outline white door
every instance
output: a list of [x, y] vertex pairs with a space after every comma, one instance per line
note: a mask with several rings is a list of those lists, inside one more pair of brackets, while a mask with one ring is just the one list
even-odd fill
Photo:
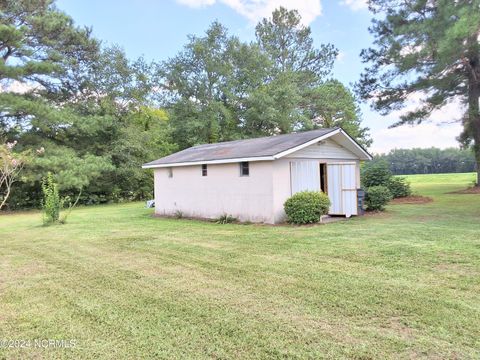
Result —
[[290, 163], [291, 169], [290, 173], [291, 175], [291, 193], [292, 195], [298, 192], [303, 191], [320, 191], [320, 181], [319, 166], [318, 161], [293, 161]]
[[357, 195], [356, 172], [356, 164], [343, 164], [342, 167], [342, 200], [344, 208], [344, 212], [346, 217], [350, 217], [352, 215], [357, 215]]
[[356, 163], [336, 163], [327, 165], [327, 172], [328, 194], [331, 202], [330, 211], [329, 213], [333, 215], [344, 215], [349, 218], [352, 215], [357, 215], [357, 204], [356, 191], [357, 187], [356, 180]]
[[328, 188], [327, 192], [331, 203], [330, 207], [329, 214], [339, 215], [343, 215], [342, 197], [341, 184], [342, 184], [341, 177], [341, 165], [335, 164], [327, 164], [327, 180]]

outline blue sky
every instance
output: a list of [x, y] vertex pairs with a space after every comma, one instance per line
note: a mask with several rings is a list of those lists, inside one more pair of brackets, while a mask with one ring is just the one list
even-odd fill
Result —
[[[189, 34], [202, 35], [213, 20], [218, 20], [243, 41], [254, 40], [254, 26], [259, 19], [270, 14], [273, 9], [281, 5], [290, 8], [297, 8], [303, 17], [305, 24], [311, 26], [313, 37], [316, 44], [332, 43], [341, 51], [335, 65], [333, 76], [348, 85], [358, 80], [363, 67], [359, 57], [360, 51], [371, 44], [372, 38], [368, 31], [371, 17], [364, 0], [188, 0], [58, 0], [57, 6], [71, 16], [77, 24], [91, 26], [96, 37], [109, 44], [117, 44], [123, 47], [129, 57], [135, 58], [143, 55], [146, 59], [158, 61], [165, 60], [175, 55], [186, 42]], [[364, 124], [370, 128], [374, 141], [371, 150], [375, 152], [384, 152], [396, 147], [403, 148], [436, 146], [440, 147], [457, 146], [455, 138], [460, 132], [460, 126], [456, 124], [438, 126], [439, 123], [449, 122], [458, 115], [460, 110], [457, 104], [450, 105], [443, 111], [435, 114], [434, 121], [414, 128], [406, 126], [392, 130], [387, 127], [398, 118], [400, 112], [384, 117], [370, 110], [368, 104], [362, 104]]]

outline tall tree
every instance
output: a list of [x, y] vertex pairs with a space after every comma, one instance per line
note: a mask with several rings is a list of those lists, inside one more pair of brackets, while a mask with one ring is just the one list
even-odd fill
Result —
[[82, 202], [93, 203], [125, 199], [140, 199], [149, 196], [153, 185], [151, 174], [141, 170], [141, 164], [153, 158], [164, 155], [174, 150], [170, 142], [168, 118], [165, 111], [156, 109], [157, 104], [153, 98], [154, 90], [154, 65], [146, 63], [142, 58], [132, 61], [128, 60], [124, 52], [116, 46], [101, 50], [81, 75], [83, 83], [82, 90], [62, 106], [62, 116], [42, 121], [42, 128], [32, 127], [20, 133], [21, 144], [33, 148], [41, 146], [45, 148], [44, 154], [35, 158], [27, 169], [25, 185], [20, 191], [33, 193], [38, 190], [41, 179], [50, 171], [54, 174], [62, 192], [66, 193], [77, 192], [82, 189]]
[[341, 126], [365, 146], [369, 146], [371, 142], [368, 135], [368, 128], [362, 128], [359, 107], [350, 91], [337, 80], [327, 80], [338, 52], [333, 44], [321, 44], [317, 49], [314, 45], [310, 27], [302, 25], [299, 13], [295, 10], [290, 10], [280, 7], [273, 12], [271, 17], [262, 20], [256, 27], [256, 36], [259, 47], [268, 58], [272, 65], [266, 85], [256, 89], [248, 101], [249, 105], [247, 112], [247, 123], [253, 123], [258, 126], [257, 131], [269, 134], [283, 133], [320, 127]]
[[308, 101], [305, 105], [309, 120], [313, 128], [322, 128], [341, 127], [351, 136], [364, 146], [369, 147], [372, 141], [369, 135], [367, 127], [362, 127], [361, 120], [361, 112], [356, 100], [351, 91], [338, 80], [329, 80], [310, 90], [307, 97]]
[[308, 119], [300, 107], [302, 100], [302, 93], [297, 85], [295, 81], [295, 74], [291, 72], [278, 73], [279, 74], [271, 80], [254, 89], [245, 102], [244, 125], [242, 129], [246, 137], [261, 136], [291, 133], [292, 131], [305, 129]]
[[182, 148], [200, 143], [230, 140], [241, 137], [242, 115], [244, 110], [243, 101], [255, 87], [261, 85], [265, 77], [268, 66], [267, 60], [259, 51], [257, 47], [242, 43], [236, 38], [229, 35], [227, 29], [218, 22], [213, 22], [203, 37], [190, 36], [189, 41], [178, 55], [162, 64], [160, 72], [164, 79], [163, 85], [171, 112], [171, 120], [174, 131], [174, 137], [176, 141]]
[[190, 36], [188, 42], [178, 55], [162, 64], [160, 72], [163, 79], [162, 88], [167, 97], [174, 139], [182, 149], [195, 144], [300, 131], [322, 126], [345, 126], [352, 135], [363, 143], [368, 144], [366, 129], [361, 129], [358, 108], [353, 97], [339, 82], [334, 84], [344, 91], [341, 98], [327, 97], [335, 103], [336, 115], [331, 114], [330, 121], [312, 123], [310, 116], [316, 116], [319, 108], [323, 104], [320, 97], [327, 94], [322, 86], [331, 70], [337, 51], [333, 45], [328, 44], [315, 48], [310, 28], [302, 25], [300, 16], [297, 11], [280, 8], [273, 12], [272, 17], [261, 21], [256, 28], [256, 43], [242, 43], [235, 37], [229, 35], [227, 29], [218, 22], [214, 22], [203, 36]]
[[[80, 186], [87, 173], [94, 177], [102, 169], [108, 168], [108, 162], [95, 154], [85, 152], [78, 154], [67, 145], [61, 144], [62, 135], [78, 117], [69, 104], [76, 99], [82, 91], [84, 83], [78, 80], [99, 53], [99, 42], [91, 36], [91, 29], [76, 27], [71, 18], [57, 9], [52, 0], [6, 0], [0, 2], [0, 84], [2, 88], [0, 95], [0, 133], [11, 141], [19, 139], [20, 149], [37, 149], [42, 146], [46, 151], [42, 156], [35, 159], [33, 167], [48, 166], [56, 166], [68, 180], [71, 187]], [[33, 177], [42, 176], [41, 172], [29, 172]], [[93, 171], [81, 171], [88, 169]]]
[[77, 27], [71, 18], [57, 9], [51, 0], [7, 0], [0, 3], [0, 136], [10, 142], [18, 140], [18, 151], [29, 149], [34, 153], [39, 147], [44, 151], [27, 164], [17, 185], [13, 188], [9, 202], [9, 207], [37, 206], [40, 199], [40, 181], [49, 172], [54, 173], [61, 191], [66, 194], [76, 194], [83, 188], [82, 202], [91, 203], [125, 199], [135, 199], [147, 197], [152, 190], [152, 175], [140, 169], [141, 164], [152, 158], [171, 152], [168, 119], [165, 112], [157, 109], [158, 103], [154, 98], [155, 93], [154, 84], [155, 75], [154, 66], [141, 59], [130, 61], [119, 47], [101, 48], [98, 41], [92, 37], [90, 29]]
[[363, 61], [370, 64], [363, 74], [357, 89], [362, 98], [373, 101], [373, 108], [384, 114], [403, 108], [413, 95], [424, 96], [417, 108], [404, 114], [394, 126], [406, 123], [419, 123], [427, 119], [434, 110], [440, 109], [452, 100], [459, 99], [465, 104], [467, 109], [463, 117], [464, 130], [459, 139], [464, 146], [472, 145], [477, 165], [477, 185], [480, 185], [480, 43], [480, 0], [369, 0], [370, 9], [380, 17], [375, 19], [370, 30], [375, 37], [374, 47], [362, 51]]
[[[72, 19], [56, 8], [51, 0], [5, 0], [0, 2], [0, 83], [3, 90], [0, 94], [0, 130], [6, 132], [17, 126], [24, 127], [35, 126], [42, 127], [42, 123], [61, 116], [61, 109], [50, 102], [50, 98], [65, 101], [65, 95], [70, 96], [76, 93], [82, 85], [73, 80], [76, 73], [85, 67], [93, 56], [97, 54], [99, 46], [98, 42], [90, 36], [90, 29], [74, 27]], [[8, 91], [14, 85], [20, 86], [23, 90], [19, 92]]]
[[319, 49], [314, 47], [313, 40], [310, 27], [301, 24], [301, 17], [297, 10], [288, 10], [281, 7], [273, 11], [271, 18], [264, 18], [256, 27], [256, 37], [261, 49], [268, 55], [274, 66], [276, 73], [281, 72], [292, 72], [298, 75], [298, 80], [302, 82], [304, 87], [323, 80], [330, 73], [338, 51], [332, 44], [321, 44]]

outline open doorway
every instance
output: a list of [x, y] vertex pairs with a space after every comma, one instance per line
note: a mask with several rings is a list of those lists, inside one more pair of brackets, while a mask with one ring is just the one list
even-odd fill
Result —
[[327, 194], [328, 189], [327, 178], [327, 164], [323, 163], [320, 163], [320, 187], [321, 191]]

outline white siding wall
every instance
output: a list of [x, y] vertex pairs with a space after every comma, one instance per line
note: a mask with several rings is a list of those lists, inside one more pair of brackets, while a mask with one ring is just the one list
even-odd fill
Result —
[[[360, 187], [360, 163], [357, 156], [331, 139], [328, 139], [319, 145], [315, 144], [291, 154], [284, 158], [274, 161], [273, 169], [274, 187], [273, 210], [275, 223], [279, 223], [285, 221], [285, 213], [283, 209], [283, 203], [295, 192], [295, 185], [290, 181], [291, 175], [290, 167], [292, 162], [307, 161], [314, 163], [315, 168], [319, 169], [319, 163], [352, 163], [352, 160], [355, 164], [356, 182], [355, 187]], [[337, 202], [341, 199], [340, 193]]]
[[[180, 211], [186, 216], [205, 218], [214, 218], [226, 213], [234, 216], [242, 221], [277, 223], [283, 222], [285, 218], [283, 207], [284, 202], [292, 195], [292, 187], [290, 167], [292, 162], [301, 161], [310, 161], [312, 169], [318, 169], [320, 163], [330, 163], [355, 162], [355, 169], [358, 188], [360, 181], [359, 161], [355, 155], [331, 140], [327, 140], [324, 144], [311, 146], [289, 155], [288, 157], [273, 161], [250, 162], [250, 177], [240, 177], [239, 163], [208, 165], [208, 176], [202, 178], [200, 165], [173, 168], [173, 178], [168, 178], [168, 168], [154, 169], [155, 185], [155, 213], [161, 215], [174, 215], [176, 211]], [[318, 176], [314, 174], [314, 181], [319, 183]]]
[[328, 139], [319, 143], [315, 144], [295, 152], [287, 156], [289, 158], [294, 158], [317, 159], [321, 158], [326, 159], [346, 159], [357, 160], [358, 158], [357, 156], [334, 141], [330, 139]]
[[208, 176], [203, 177], [201, 171], [201, 165], [173, 168], [173, 178], [168, 178], [168, 168], [155, 169], [154, 173], [155, 181], [155, 212], [159, 215], [174, 215], [176, 211], [181, 211], [185, 216], [205, 218], [215, 218], [225, 213], [233, 216], [242, 221], [263, 222], [272, 223], [274, 219], [272, 210], [273, 202], [273, 187], [272, 172], [273, 162], [250, 162], [250, 176], [240, 176], [239, 163], [208, 165]]
[[292, 194], [302, 191], [320, 191], [320, 185], [319, 166], [318, 162], [314, 160], [308, 161], [291, 161], [290, 164], [291, 186], [291, 190]]
[[[273, 197], [273, 205], [274, 223], [280, 223], [285, 221], [286, 216], [283, 207], [284, 202], [294, 193], [290, 179], [291, 174], [290, 171], [291, 162], [304, 161], [312, 161], [312, 159], [304, 158], [298, 158], [283, 158], [273, 162], [273, 176], [274, 180]], [[347, 164], [355, 163], [354, 168], [356, 179], [355, 187], [360, 187], [360, 161], [358, 160], [329, 159], [325, 158], [319, 158], [314, 161], [319, 169], [320, 163], [333, 164], [349, 163]], [[341, 201], [341, 196], [339, 192], [334, 201]], [[328, 179], [328, 182], [335, 181]]]

